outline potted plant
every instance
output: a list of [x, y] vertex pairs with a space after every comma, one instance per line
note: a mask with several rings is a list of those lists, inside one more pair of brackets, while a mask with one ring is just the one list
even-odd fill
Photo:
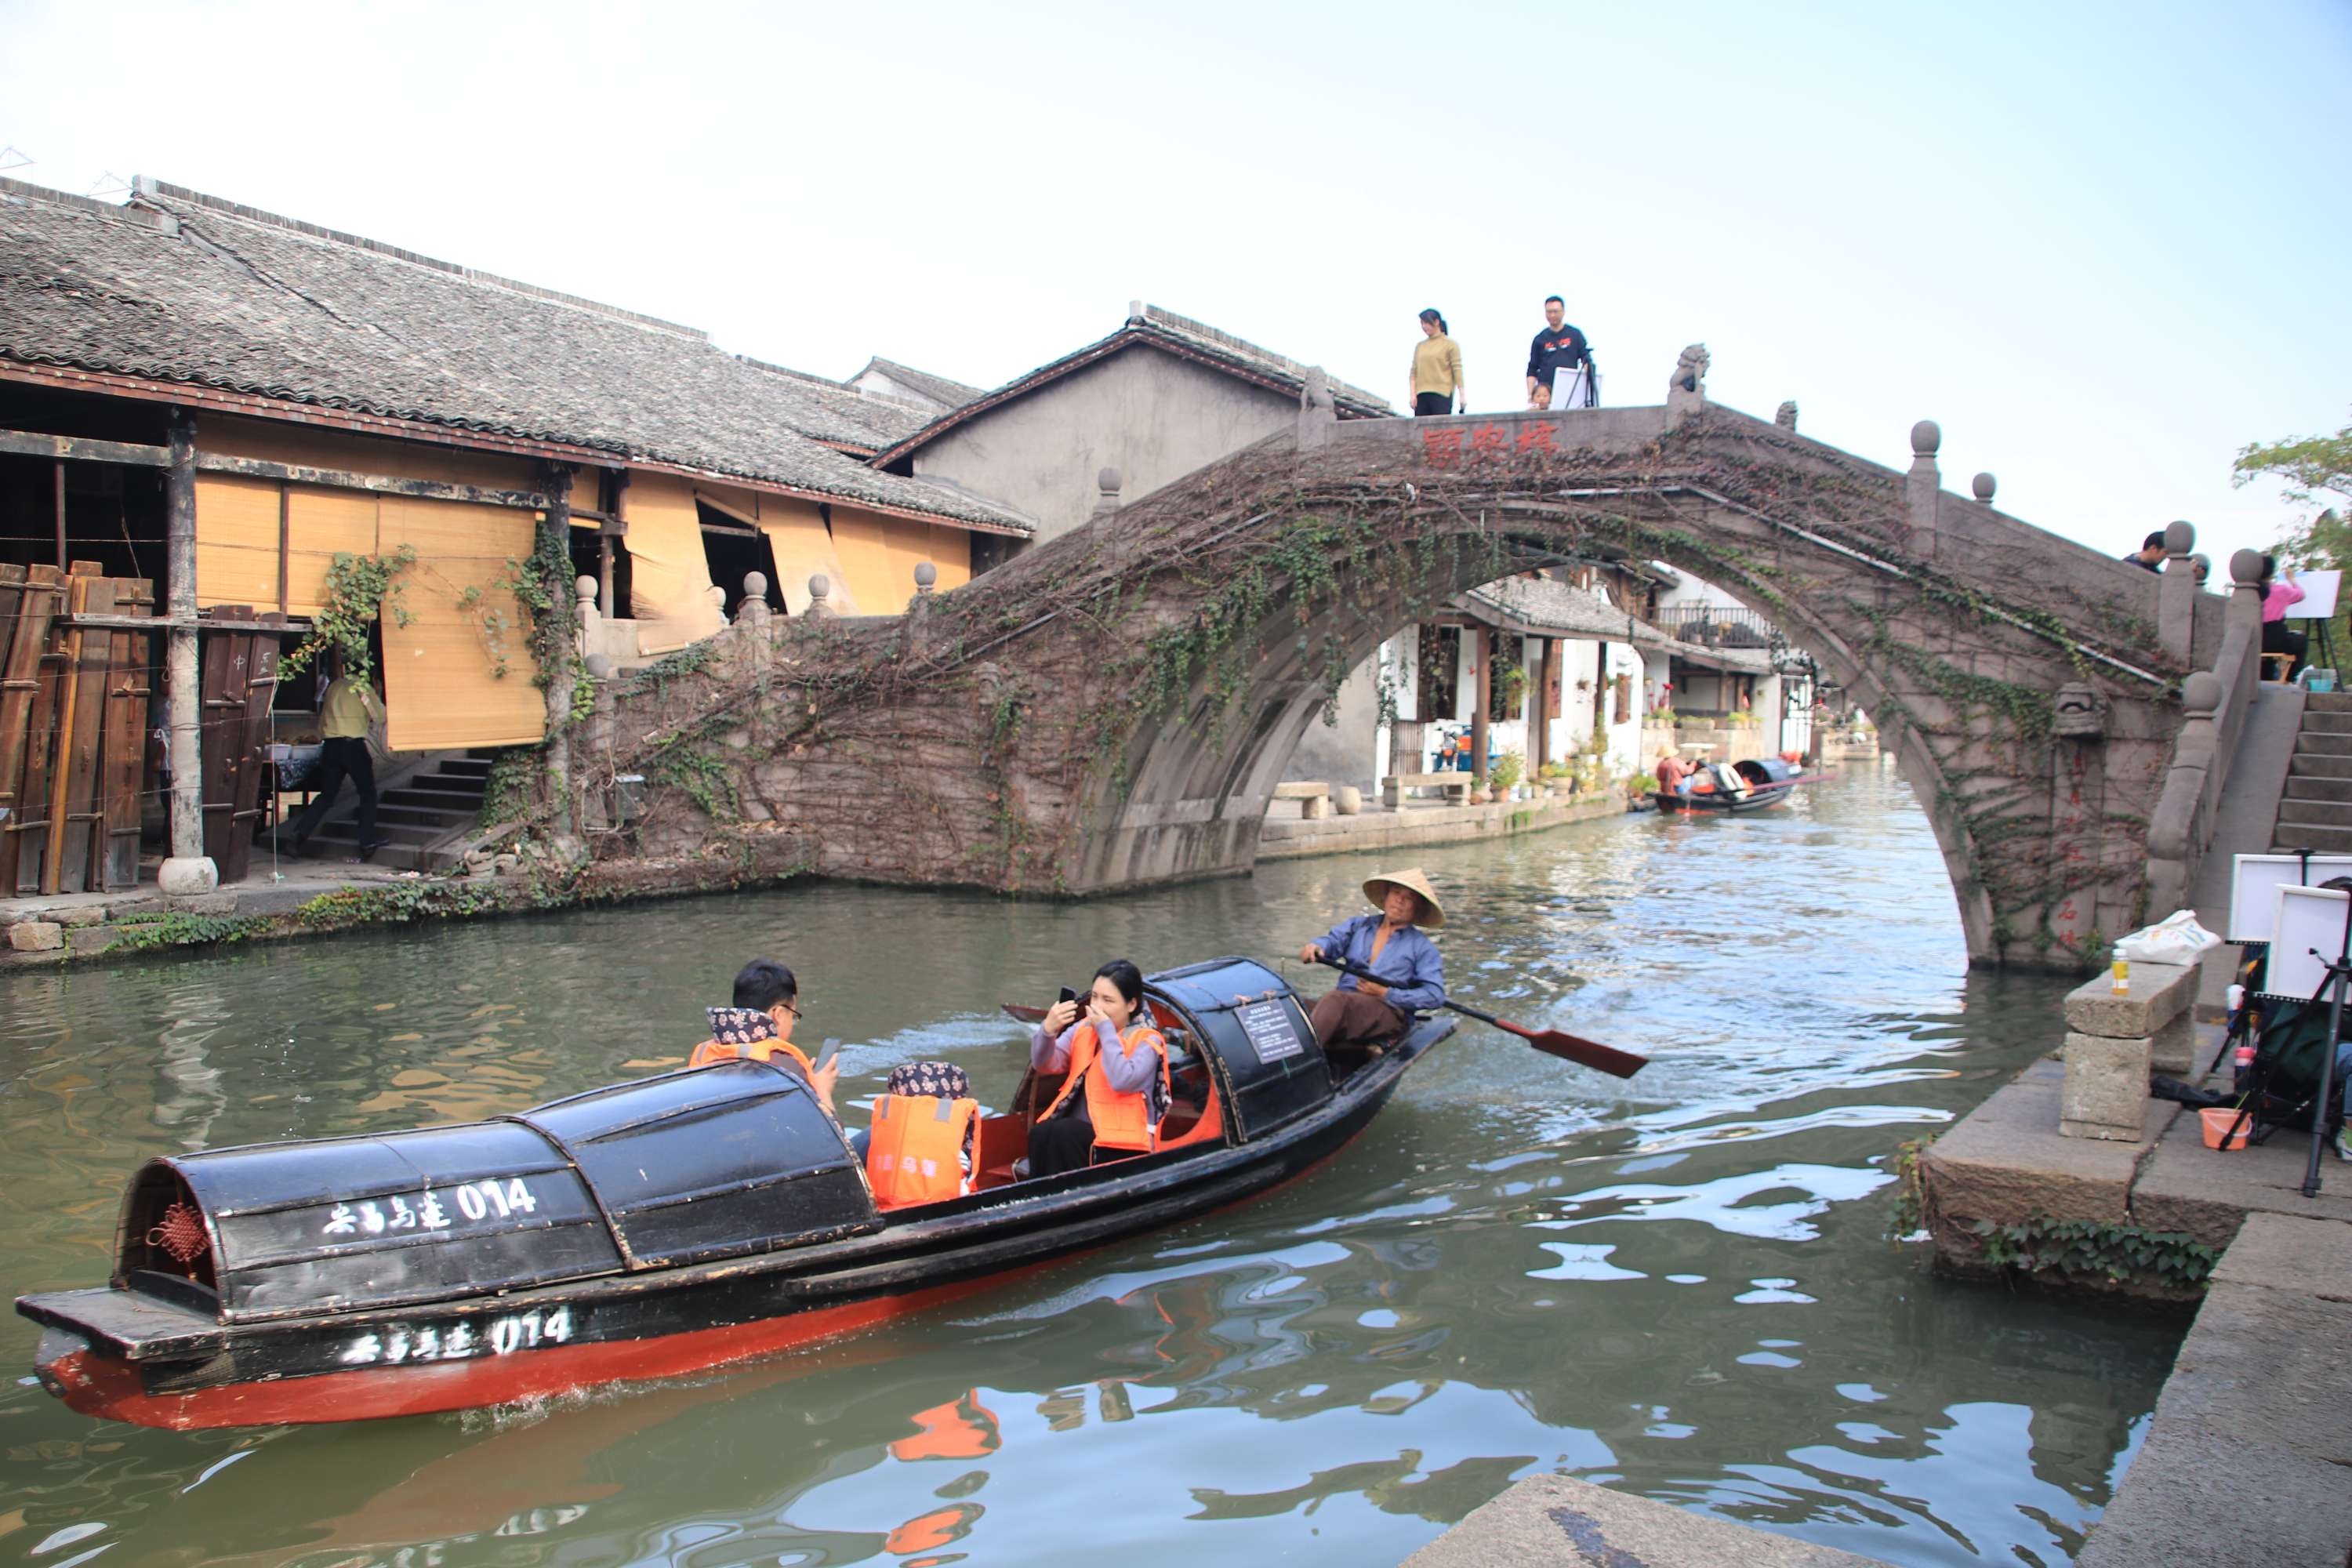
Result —
[[1521, 752], [1513, 751], [1502, 753], [1494, 763], [1489, 773], [1490, 800], [1498, 802], [1505, 798], [1524, 775], [1524, 758]]

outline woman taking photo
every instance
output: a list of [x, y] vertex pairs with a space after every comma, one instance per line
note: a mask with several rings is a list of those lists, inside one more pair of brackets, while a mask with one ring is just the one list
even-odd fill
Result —
[[1466, 393], [1464, 386], [1462, 358], [1458, 346], [1447, 333], [1446, 322], [1434, 308], [1423, 310], [1418, 316], [1425, 338], [1414, 350], [1410, 384], [1415, 416], [1440, 416], [1454, 413], [1457, 395], [1466, 413]]
[[1067, 1072], [1061, 1091], [1032, 1126], [1029, 1140], [1029, 1175], [1041, 1178], [1088, 1166], [1097, 1147], [1132, 1153], [1153, 1151], [1170, 1098], [1166, 1047], [1160, 1033], [1142, 1020], [1143, 982], [1139, 967], [1128, 960], [1112, 960], [1098, 969], [1087, 997], [1055, 1003], [1032, 1036], [1032, 1067], [1040, 1073]]

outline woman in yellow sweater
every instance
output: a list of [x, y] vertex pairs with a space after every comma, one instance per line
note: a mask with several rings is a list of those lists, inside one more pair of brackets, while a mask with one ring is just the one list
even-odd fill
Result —
[[1414, 351], [1410, 385], [1415, 416], [1440, 416], [1453, 413], [1457, 394], [1466, 413], [1466, 392], [1464, 386], [1462, 357], [1457, 344], [1447, 334], [1446, 322], [1434, 308], [1423, 310], [1418, 316], [1425, 339]]

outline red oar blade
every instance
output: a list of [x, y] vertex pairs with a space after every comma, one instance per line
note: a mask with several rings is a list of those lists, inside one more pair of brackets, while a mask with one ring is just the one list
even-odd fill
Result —
[[1047, 1009], [1039, 1007], [1006, 1002], [1001, 1004], [1002, 1010], [1014, 1020], [1028, 1023], [1043, 1022]]
[[1538, 1048], [1568, 1060], [1623, 1079], [1630, 1079], [1649, 1063], [1647, 1058], [1561, 1032], [1532, 1030], [1497, 1019], [1497, 1026], [1524, 1038]]

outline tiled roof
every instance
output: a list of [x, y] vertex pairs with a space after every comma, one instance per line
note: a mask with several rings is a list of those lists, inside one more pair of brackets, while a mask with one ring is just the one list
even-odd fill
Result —
[[[1043, 366], [946, 413], [872, 459], [877, 467], [899, 463], [946, 432], [985, 412], [1111, 355], [1143, 345], [1173, 353], [1286, 395], [1300, 395], [1309, 366], [1180, 315], [1139, 301], [1118, 331]], [[1339, 416], [1343, 418], [1386, 417], [1394, 412], [1384, 399], [1334, 378], [1328, 383]]]
[[893, 382], [947, 409], [959, 407], [984, 395], [984, 389], [971, 386], [875, 355], [865, 367], [844, 384], [852, 384], [869, 373], [877, 373]]
[[623, 458], [765, 482], [806, 492], [1023, 533], [1034, 526], [1019, 513], [964, 493], [880, 472], [858, 458], [920, 425], [919, 412], [823, 380], [719, 351], [702, 331], [464, 268], [142, 178], [131, 205], [117, 208], [0, 178], [0, 360], [78, 368], [426, 423], [457, 430], [603, 450]]

